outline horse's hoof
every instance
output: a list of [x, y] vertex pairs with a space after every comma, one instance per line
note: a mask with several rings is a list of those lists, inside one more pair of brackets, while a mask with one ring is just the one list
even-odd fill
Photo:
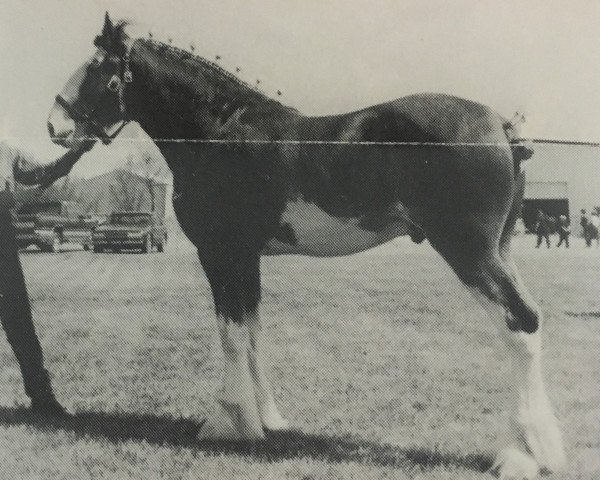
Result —
[[203, 422], [197, 435], [198, 440], [204, 441], [221, 440], [225, 440], [234, 441], [241, 440], [239, 433], [236, 431], [231, 423], [220, 418], [210, 418], [212, 419], [207, 419]]
[[282, 431], [289, 430], [290, 426], [288, 421], [279, 415], [275, 416], [272, 416], [261, 420], [264, 428], [269, 431]]
[[62, 406], [53, 396], [49, 398], [41, 399], [32, 399], [31, 404], [31, 410], [36, 413], [46, 416], [59, 417], [66, 416], [67, 414], [66, 410]]
[[543, 459], [536, 457], [536, 460], [540, 466], [540, 470], [543, 474], [547, 474], [559, 472], [563, 470], [567, 464], [565, 454], [563, 448], [557, 448], [554, 456], [545, 455]]
[[237, 405], [222, 401], [220, 402], [222, 409], [212, 417], [206, 420], [201, 427], [197, 436], [199, 440], [217, 440], [240, 441], [252, 441], [264, 439], [264, 431], [258, 419], [248, 419], [243, 417], [241, 408]]
[[491, 469], [491, 473], [495, 475], [501, 480], [531, 480], [536, 478], [539, 473], [539, 468], [537, 462], [530, 456], [514, 448], [508, 448], [501, 451], [498, 455]]
[[528, 449], [537, 462], [542, 473], [550, 473], [562, 471], [566, 464], [566, 457], [563, 445], [562, 436], [556, 425], [556, 421], [550, 413], [544, 422], [539, 422], [536, 429], [530, 428], [526, 437]]

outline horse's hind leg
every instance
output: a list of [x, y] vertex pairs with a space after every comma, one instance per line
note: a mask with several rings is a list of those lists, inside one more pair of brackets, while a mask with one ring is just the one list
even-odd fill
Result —
[[512, 261], [507, 261], [500, 267], [490, 267], [491, 271], [498, 269], [492, 286], [500, 285], [500, 297], [493, 290], [486, 293], [480, 289], [475, 294], [491, 316], [501, 319], [498, 323], [500, 333], [508, 347], [512, 363], [513, 393], [514, 397], [511, 415], [511, 444], [497, 459], [494, 466], [499, 471], [510, 469], [511, 457], [518, 456], [523, 450], [532, 455], [540, 468], [550, 471], [559, 470], [565, 462], [561, 433], [545, 390], [542, 374], [541, 343], [541, 330], [542, 317], [538, 306], [534, 303], [519, 277]]
[[[439, 251], [492, 318], [508, 348], [512, 363], [512, 388], [513, 402], [511, 414], [511, 436], [507, 447], [500, 452], [493, 467], [502, 478], [534, 478], [540, 469], [551, 471], [559, 470], [565, 462], [561, 434], [544, 387], [541, 368], [541, 313], [524, 286], [506, 248], [491, 247], [478, 249], [473, 245], [458, 244], [453, 247], [447, 242]], [[456, 254], [452, 251], [468, 252], [471, 245], [473, 255]]]

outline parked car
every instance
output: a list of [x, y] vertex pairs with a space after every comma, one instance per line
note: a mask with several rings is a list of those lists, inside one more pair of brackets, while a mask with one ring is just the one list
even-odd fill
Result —
[[113, 212], [107, 222], [98, 226], [92, 234], [93, 251], [99, 253], [109, 249], [116, 252], [133, 249], [148, 253], [152, 252], [155, 247], [158, 252], [163, 252], [167, 242], [167, 231], [162, 219], [150, 212]]
[[85, 250], [90, 250], [92, 230], [97, 226], [98, 221], [85, 214], [82, 206], [76, 202], [70, 201], [57, 201], [53, 202], [34, 202], [22, 204], [16, 211], [14, 224], [19, 248], [25, 248], [31, 245], [36, 245], [44, 252], [59, 252], [62, 243], [81, 244]]

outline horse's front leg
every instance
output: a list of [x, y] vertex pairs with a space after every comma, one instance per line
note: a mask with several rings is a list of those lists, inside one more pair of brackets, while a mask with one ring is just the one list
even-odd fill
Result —
[[249, 363], [250, 369], [254, 384], [254, 389], [258, 406], [259, 413], [263, 427], [269, 430], [284, 430], [288, 428], [288, 422], [281, 416], [275, 403], [274, 398], [264, 362], [264, 351], [262, 343], [262, 327], [258, 311], [253, 314], [248, 316], [248, 325], [250, 337], [250, 347], [248, 353]]
[[251, 440], [264, 438], [264, 433], [260, 417], [254, 389], [254, 382], [250, 371], [249, 360], [250, 340], [249, 331], [246, 319], [239, 319], [235, 321], [230, 318], [219, 316], [217, 321], [224, 356], [223, 385], [219, 400], [221, 409], [214, 417], [207, 420], [200, 431], [199, 438], [204, 439]]
[[252, 440], [264, 438], [264, 428], [273, 430], [285, 428], [287, 424], [281, 417], [275, 405], [269, 382], [263, 365], [260, 334], [261, 328], [258, 313], [258, 305], [260, 298], [260, 288], [259, 255], [236, 251], [229, 254], [225, 254], [216, 259], [201, 259], [212, 289], [216, 307], [218, 327], [224, 356], [223, 387], [220, 397], [221, 408], [217, 415], [207, 420], [200, 431], [199, 437], [210, 439]]

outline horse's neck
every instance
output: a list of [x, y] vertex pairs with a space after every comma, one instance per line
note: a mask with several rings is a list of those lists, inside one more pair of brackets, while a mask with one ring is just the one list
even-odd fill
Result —
[[196, 142], [206, 140], [246, 140], [280, 138], [282, 130], [298, 116], [295, 111], [267, 98], [249, 87], [228, 77], [217, 69], [197, 60], [187, 60], [171, 52], [167, 46], [160, 47], [143, 40], [137, 40], [134, 45], [131, 57], [131, 67], [133, 74], [133, 82], [126, 92], [126, 107], [132, 120], [136, 120], [151, 138], [163, 140], [192, 140]]

